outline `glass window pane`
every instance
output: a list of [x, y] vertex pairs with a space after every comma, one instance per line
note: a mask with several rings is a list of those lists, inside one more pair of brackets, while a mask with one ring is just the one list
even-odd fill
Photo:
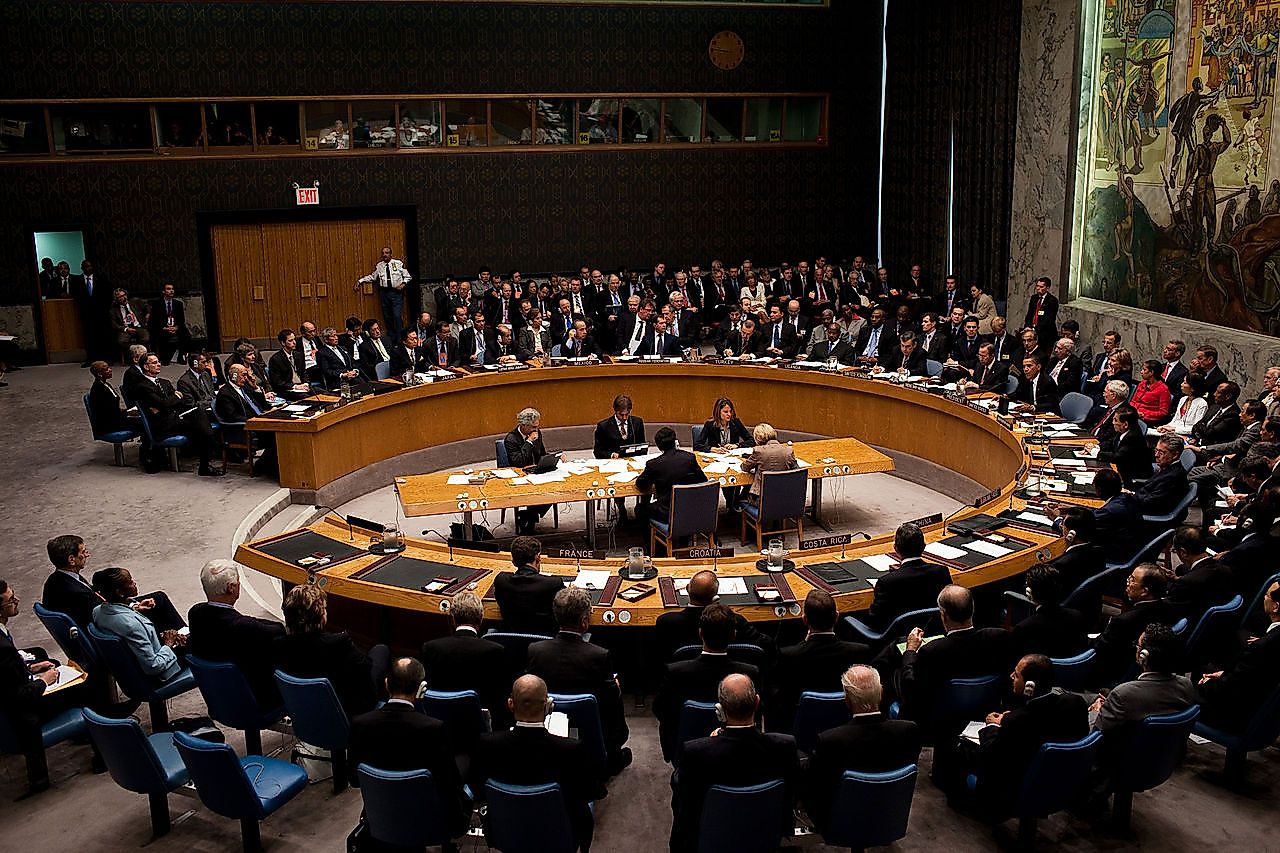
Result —
[[706, 136], [713, 142], [739, 142], [743, 118], [743, 98], [708, 98], [706, 102]]
[[49, 153], [43, 108], [36, 106], [2, 105], [0, 109], [0, 154], [10, 154], [27, 155]]
[[445, 100], [446, 120], [446, 147], [487, 146], [487, 102], [482, 99]]
[[299, 119], [299, 104], [295, 101], [274, 101], [255, 103], [254, 108], [258, 147], [283, 146], [299, 147], [301, 138]]
[[401, 102], [400, 107], [400, 146], [406, 148], [439, 147], [442, 143], [439, 115], [439, 102], [432, 100]]
[[152, 149], [149, 108], [142, 105], [97, 104], [78, 106], [59, 106], [51, 109], [55, 146], [57, 152], [148, 151]]
[[747, 112], [744, 142], [774, 142], [781, 141], [783, 98], [752, 98], [747, 100]]
[[159, 147], [172, 151], [198, 151], [200, 147], [200, 116], [198, 104], [162, 104], [155, 107], [156, 137]]
[[615, 99], [579, 99], [578, 104], [578, 119], [577, 140], [578, 144], [614, 144], [618, 143], [618, 119], [619, 101]]
[[813, 142], [823, 133], [821, 125], [823, 99], [819, 97], [787, 99], [786, 126], [784, 136], [787, 141], [800, 141]]
[[348, 125], [348, 106], [346, 101], [316, 102], [304, 102], [306, 135], [305, 149], [310, 150], [346, 150], [350, 148], [351, 134]]
[[532, 117], [533, 101], [526, 98], [519, 99], [499, 99], [491, 102], [492, 144], [499, 145], [532, 144]]
[[537, 144], [571, 144], [574, 140], [574, 121], [575, 101], [571, 99], [540, 99], [535, 102], [537, 122], [536, 139]]
[[248, 103], [209, 103], [205, 105], [205, 118], [210, 147], [251, 146], [251, 132], [250, 109]]
[[662, 140], [668, 143], [688, 142], [695, 143], [699, 141], [701, 129], [703, 99], [673, 98], [664, 100], [665, 109], [664, 128]]
[[644, 143], [654, 141], [658, 136], [658, 124], [661, 111], [661, 99], [627, 99], [622, 102], [621, 136], [624, 143]]
[[388, 149], [396, 147], [395, 118], [395, 106], [393, 102], [377, 101], [352, 102], [352, 145], [356, 148]]

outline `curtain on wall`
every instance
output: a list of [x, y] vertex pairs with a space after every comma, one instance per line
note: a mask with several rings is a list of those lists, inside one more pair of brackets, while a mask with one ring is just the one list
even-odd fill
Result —
[[[948, 199], [951, 186], [954, 191], [951, 205], [952, 263], [963, 284], [976, 279], [997, 296], [1003, 295], [1007, 269], [1020, 36], [1021, 0], [890, 0], [886, 31], [888, 64], [886, 84], [882, 214], [882, 256], [896, 279], [905, 277], [910, 264], [920, 262], [929, 280], [940, 283], [947, 270]], [[950, 172], [954, 132], [954, 175]]]

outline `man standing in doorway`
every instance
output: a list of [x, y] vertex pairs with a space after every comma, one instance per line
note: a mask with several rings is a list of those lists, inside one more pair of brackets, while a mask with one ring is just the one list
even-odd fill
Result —
[[412, 278], [401, 260], [392, 258], [392, 250], [390, 246], [384, 246], [381, 251], [381, 257], [372, 273], [359, 279], [353, 289], [358, 291], [361, 284], [374, 283], [379, 291], [382, 310], [386, 322], [387, 332], [393, 340], [399, 339], [403, 323], [404, 293], [406, 285]]

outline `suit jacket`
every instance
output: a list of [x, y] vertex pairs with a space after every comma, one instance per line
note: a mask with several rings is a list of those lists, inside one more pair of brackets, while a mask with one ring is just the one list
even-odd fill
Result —
[[[709, 451], [720, 445], [721, 437], [719, 428], [714, 420], [708, 419], [704, 424], [694, 444], [694, 451]], [[741, 420], [735, 417], [729, 422], [729, 443], [742, 447], [754, 447], [754, 439]]]
[[[1115, 464], [1126, 486], [1132, 488], [1134, 479], [1148, 478], [1152, 476], [1152, 454], [1143, 435], [1135, 426], [1105, 445], [1101, 445], [1097, 457], [1098, 461]], [[1180, 463], [1174, 463], [1180, 468]]]
[[245, 676], [263, 711], [281, 706], [281, 700], [273, 673], [274, 668], [270, 655], [263, 653], [276, 638], [286, 635], [284, 627], [280, 622], [243, 615], [232, 607], [203, 602], [193, 606], [188, 613], [188, 623], [190, 628], [189, 649], [192, 654], [207, 660], [234, 663]]
[[[1035, 379], [1035, 411], [1057, 413], [1059, 409], [1059, 392], [1057, 386], [1046, 372], [1042, 370]], [[1031, 387], [1032, 382], [1025, 377], [1020, 377], [1019, 385], [1011, 399], [1017, 402], [1026, 403], [1033, 403]]]
[[700, 324], [697, 314], [686, 308], [678, 312], [672, 311], [672, 323], [669, 329], [668, 333], [676, 338], [681, 348], [686, 349], [694, 346], [699, 338]]
[[536, 465], [541, 458], [547, 454], [540, 430], [537, 440], [530, 442], [516, 427], [504, 438], [504, 444], [510, 465], [519, 468], [523, 468]]
[[124, 410], [119, 392], [114, 390], [101, 381], [95, 379], [89, 390], [89, 407], [93, 415], [93, 421], [96, 431], [103, 433], [129, 429], [129, 419]]
[[1094, 668], [1094, 673], [1100, 684], [1121, 678], [1133, 664], [1136, 643], [1148, 624], [1157, 622], [1171, 628], [1180, 618], [1174, 605], [1167, 598], [1138, 602], [1131, 608], [1113, 617], [1099, 636], [1092, 643], [1097, 652]]
[[888, 719], [880, 714], [862, 714], [841, 725], [819, 734], [811, 759], [802, 795], [806, 810], [820, 830], [825, 826], [830, 815], [831, 805], [845, 771], [850, 770], [867, 773], [884, 773], [918, 763], [922, 742], [921, 730], [914, 721]]
[[395, 701], [351, 719], [348, 768], [351, 784], [358, 785], [357, 767], [363, 763], [382, 770], [394, 771], [429, 770], [444, 810], [444, 821], [451, 837], [464, 833], [471, 814], [471, 803], [463, 794], [462, 783], [448, 731], [443, 722], [418, 711], [412, 704]]
[[[664, 613], [657, 618], [654, 627], [655, 644], [660, 661], [668, 662], [677, 650], [688, 645], [701, 645], [699, 633], [699, 621], [703, 608], [699, 606], [689, 605], [681, 609]], [[757, 645], [768, 655], [774, 647], [773, 640], [745, 619], [742, 615], [735, 612], [735, 636], [733, 642]]]
[[428, 371], [432, 366], [419, 346], [411, 351], [400, 343], [388, 348], [390, 359], [390, 376], [394, 378], [403, 375], [406, 370], [412, 369], [415, 373]]
[[[383, 359], [371, 337], [365, 337], [358, 347], [359, 363], [360, 368], [365, 377], [371, 381], [377, 378], [376, 367]], [[384, 337], [379, 339], [383, 347], [387, 351], [388, 361], [394, 347], [389, 338]]]
[[551, 335], [545, 328], [536, 330], [526, 324], [518, 331], [516, 339], [516, 356], [522, 361], [527, 361], [532, 358], [540, 351], [549, 356], [554, 345]]
[[773, 671], [773, 693], [768, 708], [769, 729], [790, 732], [801, 693], [806, 691], [835, 692], [842, 690], [840, 678], [851, 665], [869, 662], [871, 656], [869, 647], [861, 643], [840, 640], [834, 633], [811, 635], [800, 643], [779, 649], [777, 664]]
[[270, 646], [275, 668], [287, 674], [302, 678], [328, 678], [349, 718], [373, 709], [377, 699], [377, 692], [373, 681], [371, 660], [357, 647], [346, 632], [315, 632], [277, 637]]
[[[150, 301], [147, 322], [149, 331], [153, 341], [160, 340], [166, 326], [168, 317], [163, 296]], [[173, 318], [178, 335], [182, 334], [186, 330], [185, 307], [182, 300], [175, 297], [172, 301]]]
[[1240, 407], [1234, 403], [1222, 408], [1211, 402], [1200, 422], [1192, 427], [1192, 436], [1200, 446], [1205, 447], [1232, 441], [1238, 436], [1242, 428], [1239, 418]]
[[1233, 466], [1241, 461], [1250, 448], [1258, 439], [1262, 422], [1256, 421], [1242, 428], [1232, 439], [1215, 443], [1207, 443], [1200, 445], [1207, 456], [1221, 456], [1236, 455]]
[[162, 644], [157, 631], [153, 623], [127, 605], [104, 603], [95, 607], [93, 613], [92, 624], [101, 631], [119, 637], [138, 662], [140, 669], [158, 685], [178, 675], [183, 668], [174, 649]]
[[627, 420], [627, 439], [622, 439], [617, 418], [612, 416], [599, 422], [595, 429], [593, 445], [595, 459], [609, 459], [614, 453], [619, 453], [624, 445], [644, 444], [646, 442], [644, 420], [631, 414]]
[[1242, 733], [1252, 717], [1280, 683], [1280, 629], [1267, 630], [1257, 641], [1246, 645], [1235, 666], [1216, 679], [1212, 679], [1198, 687], [1204, 701], [1203, 718], [1206, 724], [1225, 729], [1230, 732]]
[[[902, 654], [902, 664], [899, 673], [899, 692], [905, 717], [918, 719], [926, 718], [932, 709], [934, 698], [949, 680], [990, 675], [1004, 672], [1007, 667], [1010, 645], [1008, 633], [998, 628], [973, 628], [965, 630], [955, 630], [915, 651], [908, 650]], [[949, 727], [953, 721], [938, 721]]]
[[740, 331], [726, 336], [721, 350], [725, 356], [762, 355], [765, 347], [764, 339], [758, 331], [754, 332], [750, 337], [744, 340]]
[[560, 787], [575, 837], [581, 843], [590, 841], [593, 825], [590, 803], [605, 796], [604, 769], [599, 766], [591, 750], [579, 740], [555, 736], [543, 728], [518, 726], [506, 731], [496, 731], [480, 738], [472, 755], [468, 774], [469, 786], [477, 798], [484, 799], [486, 779], [517, 785], [557, 783]]
[[287, 394], [293, 391], [295, 371], [301, 384], [308, 384], [308, 378], [305, 366], [305, 359], [300, 346], [290, 353], [282, 349], [272, 354], [267, 363], [267, 372], [269, 385], [274, 392], [281, 395]]
[[[1059, 573], [1064, 590], [1069, 594], [1082, 583], [1105, 569], [1107, 554], [1103, 547], [1096, 544], [1082, 543], [1067, 548], [1062, 555], [1049, 562]], [[1085, 616], [1093, 617], [1097, 615], [1091, 604], [1090, 608], [1083, 611]], [[1099, 607], [1102, 601], [1098, 599], [1096, 603]]]
[[935, 311], [943, 318], [948, 318], [953, 307], [963, 307], [968, 313], [969, 299], [961, 294], [959, 288], [953, 291], [949, 291], [945, 289], [933, 299]]
[[603, 354], [600, 348], [590, 334], [583, 340], [566, 340], [561, 346], [561, 356], [568, 358], [581, 358], [594, 355], [598, 357]]
[[823, 340], [813, 343], [807, 353], [807, 359], [811, 361], [825, 361], [831, 357], [837, 358], [838, 363], [846, 365], [853, 364], [856, 358], [854, 350], [846, 340], [838, 340], [832, 348], [828, 346], [828, 341], [824, 338]]
[[927, 375], [926, 354], [917, 346], [912, 351], [910, 356], [905, 357], [900, 348], [896, 348], [885, 356], [879, 363], [886, 371], [896, 371], [905, 366], [908, 375], [917, 376]]
[[591, 694], [596, 697], [607, 751], [612, 756], [625, 744], [629, 733], [623, 710], [620, 690], [615, 678], [616, 669], [607, 650], [584, 640], [581, 635], [561, 630], [553, 639], [534, 642], [529, 647], [527, 671], [542, 678], [546, 682], [549, 693], [566, 694]]
[[1081, 386], [1083, 371], [1083, 364], [1077, 356], [1073, 354], [1063, 359], [1055, 359], [1045, 370], [1051, 377], [1061, 361], [1062, 365], [1058, 373], [1056, 382], [1059, 398], [1070, 392], [1078, 392]]
[[[256, 415], [241, 395], [238, 388], [229, 383], [218, 391], [214, 401], [214, 411], [219, 421], [224, 424], [242, 424]], [[265, 400], [253, 400], [261, 411], [265, 411], [270, 407], [265, 404]], [[243, 437], [244, 427], [237, 427], [232, 429], [235, 438]], [[250, 393], [246, 385], [246, 393]]]
[[[962, 334], [951, 339], [951, 357], [960, 364], [971, 369], [978, 367], [978, 356], [981, 345], [984, 341], [980, 335], [971, 340]], [[1006, 364], [1006, 375], [1008, 369]]]
[[565, 586], [561, 577], [540, 575], [532, 566], [520, 566], [513, 572], [498, 573], [493, 582], [494, 596], [499, 606], [504, 631], [555, 635], [557, 628], [552, 611], [552, 601], [556, 593]]
[[725, 728], [719, 736], [695, 739], [685, 744], [681, 766], [677, 774], [673, 799], [673, 824], [671, 838], [671, 851], [696, 851], [703, 803], [708, 789], [715, 784], [741, 786], [757, 784], [781, 778], [787, 783], [789, 802], [797, 780], [798, 762], [794, 738], [788, 735], [761, 732], [753, 728]]
[[350, 380], [343, 380], [341, 374], [358, 368], [352, 358], [348, 349], [340, 343], [336, 349], [323, 345], [317, 349], [316, 355], [317, 365], [319, 369], [326, 389], [335, 390], [339, 388], [344, 381], [355, 382], [361, 381], [357, 378]]
[[71, 573], [55, 570], [46, 578], [42, 593], [42, 605], [52, 611], [63, 613], [71, 618], [74, 623], [82, 629], [92, 624], [93, 608], [103, 603], [103, 599], [91, 588], [87, 581], [82, 581]]
[[655, 355], [664, 356], [681, 356], [680, 340], [673, 335], [664, 333], [659, 341], [655, 339], [655, 334], [651, 329], [645, 336], [638, 347], [635, 354], [639, 356]]
[[713, 655], [702, 653], [695, 659], [666, 664], [664, 678], [653, 703], [653, 711], [659, 722], [659, 736], [664, 760], [674, 763], [680, 752], [679, 733], [679, 722], [684, 701], [716, 702], [720, 680], [731, 674], [744, 674], [750, 677], [759, 691], [764, 690], [758, 667], [735, 661], [726, 655]]
[[635, 482], [638, 490], [645, 491], [652, 487], [655, 502], [654, 517], [664, 519], [668, 517], [671, 490], [672, 486], [701, 483], [707, 480], [693, 453], [677, 448], [673, 448], [646, 462], [644, 469]]
[[31, 678], [27, 664], [22, 658], [11, 637], [0, 630], [0, 709], [14, 716], [39, 718], [36, 707], [47, 686], [43, 680]]
[[748, 493], [759, 497], [762, 479], [760, 475], [766, 472], [794, 470], [798, 465], [792, 447], [771, 439], [767, 444], [756, 447], [750, 456], [743, 459], [741, 464], [744, 472], [755, 475]]
[[1133, 554], [1137, 547], [1141, 544], [1133, 541], [1132, 533], [1141, 523], [1142, 508], [1137, 498], [1133, 495], [1122, 492], [1105, 502], [1102, 506], [1094, 508], [1093, 512], [1096, 524], [1094, 538], [1097, 544], [1108, 550], [1113, 556], [1122, 556], [1126, 559]]
[[450, 635], [427, 641], [422, 647], [421, 660], [426, 670], [427, 684], [432, 690], [447, 691], [476, 690], [483, 707], [489, 709], [496, 731], [501, 723], [510, 725], [510, 713], [505, 704], [513, 683], [503, 647], [495, 642], [484, 639], [472, 631], [461, 628]]
[[1134, 495], [1141, 505], [1141, 512], [1146, 515], [1162, 515], [1171, 512], [1186, 495], [1189, 486], [1187, 472], [1180, 461], [1176, 460], [1160, 468], [1144, 483], [1136, 489]]
[[[897, 340], [886, 323], [880, 327], [880, 336], [873, 355], [878, 359], [883, 359], [897, 349]], [[872, 336], [873, 328], [869, 323], [861, 329], [853, 346], [855, 358], [862, 358], [867, 351]]]
[[485, 328], [481, 334], [484, 342], [484, 356], [483, 360], [472, 361], [472, 356], [477, 355], [477, 329], [470, 328], [460, 332], [458, 344], [458, 353], [459, 363], [463, 365], [478, 364], [491, 364], [496, 362], [497, 354], [497, 342], [493, 329]]
[[[1047, 293], [1042, 297], [1033, 295], [1027, 309], [1023, 324], [1024, 328], [1029, 326], [1036, 329], [1039, 340], [1047, 342], [1055, 338], [1058, 330], [1057, 318], [1059, 302], [1056, 296], [1051, 293]], [[1043, 302], [1041, 308], [1041, 298]]]
[[1231, 572], [1211, 556], [1197, 563], [1187, 571], [1176, 578], [1170, 586], [1168, 597], [1178, 616], [1188, 618], [1189, 624], [1194, 625], [1209, 607], [1227, 603], [1235, 594]]
[[154, 382], [148, 379], [136, 383], [132, 391], [133, 398], [139, 407], [145, 407], [153, 431], [157, 437], [167, 437], [183, 430], [179, 414], [194, 405], [194, 401], [176, 396], [175, 390], [169, 380], [159, 376]]
[[975, 364], [972, 379], [982, 391], [1004, 393], [1009, 373], [1008, 361], [994, 361], [989, 365], [984, 365], [979, 362]]
[[440, 350], [443, 345], [447, 367], [459, 366], [460, 362], [459, 346], [457, 341], [448, 335], [442, 339], [434, 335], [420, 346], [421, 357], [433, 368], [440, 367]]
[[951, 342], [949, 336], [940, 328], [936, 328], [926, 346], [926, 335], [922, 332], [917, 334], [917, 349], [925, 354], [927, 359], [942, 362], [947, 360], [951, 351]]
[[1266, 532], [1255, 532], [1251, 529], [1233, 548], [1218, 555], [1218, 562], [1231, 572], [1234, 591], [1239, 594], [1248, 602], [1255, 596], [1263, 581], [1275, 572], [1276, 555], [1280, 552], [1280, 541]]
[[988, 725], [979, 731], [981, 747], [977, 794], [984, 807], [997, 814], [1011, 814], [1022, 786], [1023, 779], [1032, 761], [1045, 743], [1077, 742], [1089, 732], [1088, 706], [1079, 694], [1052, 691], [1028, 701], [1005, 715], [999, 725]]
[[873, 601], [866, 615], [866, 622], [876, 630], [885, 630], [897, 616], [907, 612], [936, 606], [938, 593], [952, 581], [948, 569], [940, 565], [929, 563], [919, 558], [902, 561], [898, 567], [880, 575], [874, 588]]
[[1210, 398], [1212, 398], [1212, 392], [1216, 389], [1219, 384], [1228, 381], [1228, 378], [1223, 370], [1216, 364], [1211, 370], [1205, 373], [1206, 388], [1208, 389]]
[[638, 315], [625, 310], [618, 320], [615, 338], [614, 354], [620, 354], [628, 352], [630, 345], [636, 333], [636, 326], [643, 322], [643, 329], [641, 343], [642, 345], [644, 338], [652, 334], [652, 318], [646, 322], [640, 321]]
[[1136, 723], [1149, 716], [1180, 712], [1201, 700], [1193, 683], [1186, 676], [1149, 672], [1144, 672], [1135, 679], [1118, 685], [1110, 691], [1095, 720], [1094, 727], [1104, 733], [1102, 763], [1106, 763], [1106, 756], [1115, 753], [1118, 744], [1124, 740], [1128, 723]]
[[784, 320], [776, 326], [772, 323], [766, 325], [761, 331], [762, 342], [761, 346], [762, 354], [774, 346], [775, 330], [777, 333], [778, 341], [777, 348], [781, 350], [781, 357], [791, 359], [795, 358], [800, 343], [795, 329]]
[[1091, 623], [1086, 621], [1080, 611], [1055, 605], [1042, 605], [1014, 627], [1010, 642], [1013, 662], [1027, 654], [1043, 654], [1053, 658], [1067, 658], [1083, 652], [1089, 645], [1088, 628]]

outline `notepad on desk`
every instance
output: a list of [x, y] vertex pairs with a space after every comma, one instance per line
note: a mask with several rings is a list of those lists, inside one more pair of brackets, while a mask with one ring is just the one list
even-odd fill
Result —
[[505, 479], [514, 479], [519, 477], [520, 473], [513, 469], [507, 468], [499, 468], [501, 469], [496, 469], [491, 472], [494, 477]]
[[448, 485], [465, 485], [469, 484], [470, 480], [469, 476], [465, 474], [453, 474], [448, 477], [447, 482]]
[[1012, 549], [984, 540], [976, 540], [965, 544], [965, 548], [980, 553], [986, 554], [993, 557], [1000, 557], [1013, 552]]
[[87, 674], [76, 667], [64, 664], [57, 667], [58, 681], [54, 684], [46, 687], [45, 694], [78, 684], [87, 679]]
[[594, 589], [599, 590], [603, 589], [613, 575], [613, 573], [607, 570], [580, 570], [571, 585], [583, 589]]
[[924, 551], [925, 553], [941, 559], [952, 560], [965, 556], [965, 550], [947, 545], [940, 542], [931, 542], [925, 546]]
[[[921, 647], [941, 638], [946, 635], [935, 635], [931, 636], [926, 636], [922, 638]], [[906, 642], [904, 641], [896, 644], [900, 653], [905, 653], [907, 646]]]
[[898, 561], [892, 555], [886, 554], [867, 555], [860, 559], [880, 572], [888, 571], [898, 566]]
[[1053, 521], [1047, 516], [1029, 511], [1025, 511], [1017, 514], [1016, 518], [1033, 523], [1043, 525], [1049, 527], [1053, 527]]
[[639, 472], [631, 471], [627, 471], [613, 474], [606, 478], [609, 483], [620, 484], [631, 483], [639, 477]]
[[310, 407], [304, 404], [290, 404], [283, 407], [283, 411], [294, 413], [307, 411]]
[[988, 725], [984, 722], [976, 721], [970, 721], [962, 732], [961, 737], [975, 744], [980, 744], [980, 732]]

